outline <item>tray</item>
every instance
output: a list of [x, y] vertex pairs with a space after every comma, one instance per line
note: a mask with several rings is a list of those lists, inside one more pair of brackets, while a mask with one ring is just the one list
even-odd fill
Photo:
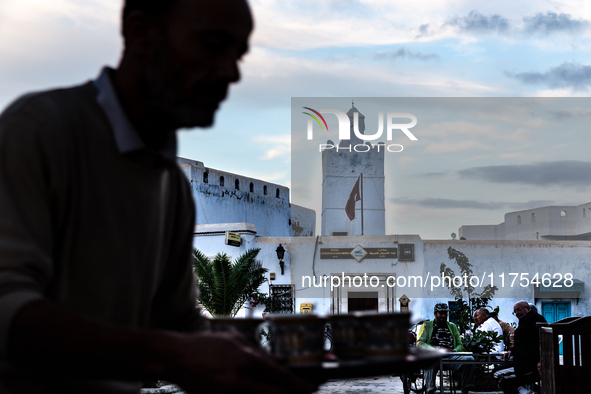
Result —
[[406, 357], [402, 357], [381, 362], [367, 362], [363, 361], [345, 362], [324, 362], [321, 366], [307, 367], [290, 367], [289, 369], [297, 375], [309, 381], [322, 381], [340, 379], [358, 378], [387, 375], [400, 375], [412, 371], [429, 367], [437, 363], [447, 353], [412, 347], [409, 353]]

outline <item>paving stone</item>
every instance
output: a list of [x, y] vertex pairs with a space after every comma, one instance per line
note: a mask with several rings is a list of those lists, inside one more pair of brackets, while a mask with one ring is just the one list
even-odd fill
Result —
[[404, 394], [402, 382], [399, 377], [384, 376], [382, 377], [338, 380], [330, 381], [322, 385], [317, 392], [319, 394], [380, 394], [386, 393], [397, 394]]

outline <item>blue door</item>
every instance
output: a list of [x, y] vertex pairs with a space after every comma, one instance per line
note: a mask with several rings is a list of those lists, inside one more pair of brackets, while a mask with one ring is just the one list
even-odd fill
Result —
[[[542, 302], [542, 314], [549, 324], [571, 316], [571, 307], [570, 302]], [[559, 354], [562, 355], [563, 351], [562, 337], [560, 334], [559, 338], [560, 344], [559, 350]]]
[[542, 314], [548, 323], [552, 323], [567, 317], [571, 317], [571, 307], [570, 302], [542, 302]]

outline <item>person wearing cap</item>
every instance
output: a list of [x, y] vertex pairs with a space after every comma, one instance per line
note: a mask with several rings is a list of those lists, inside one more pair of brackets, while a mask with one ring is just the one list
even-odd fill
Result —
[[[417, 341], [417, 346], [430, 349], [440, 349], [449, 352], [460, 352], [464, 351], [459, 332], [457, 326], [453, 323], [447, 321], [449, 310], [448, 305], [444, 303], [437, 303], [434, 308], [434, 319], [425, 322], [420, 328]], [[462, 389], [462, 394], [466, 394], [471, 386], [472, 388], [474, 366], [469, 364], [451, 364], [449, 368], [460, 372], [460, 381]], [[425, 370], [425, 382], [428, 394], [436, 392], [435, 378], [437, 369], [433, 368]], [[473, 357], [457, 355], [447, 357], [451, 360], [464, 361], [473, 360]]]

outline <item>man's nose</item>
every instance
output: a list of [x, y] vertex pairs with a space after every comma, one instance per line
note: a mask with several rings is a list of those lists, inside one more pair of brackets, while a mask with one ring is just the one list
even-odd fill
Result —
[[223, 59], [218, 66], [218, 76], [223, 79], [231, 83], [236, 82], [240, 80], [240, 72], [239, 68], [238, 61], [234, 56], [228, 56]]

